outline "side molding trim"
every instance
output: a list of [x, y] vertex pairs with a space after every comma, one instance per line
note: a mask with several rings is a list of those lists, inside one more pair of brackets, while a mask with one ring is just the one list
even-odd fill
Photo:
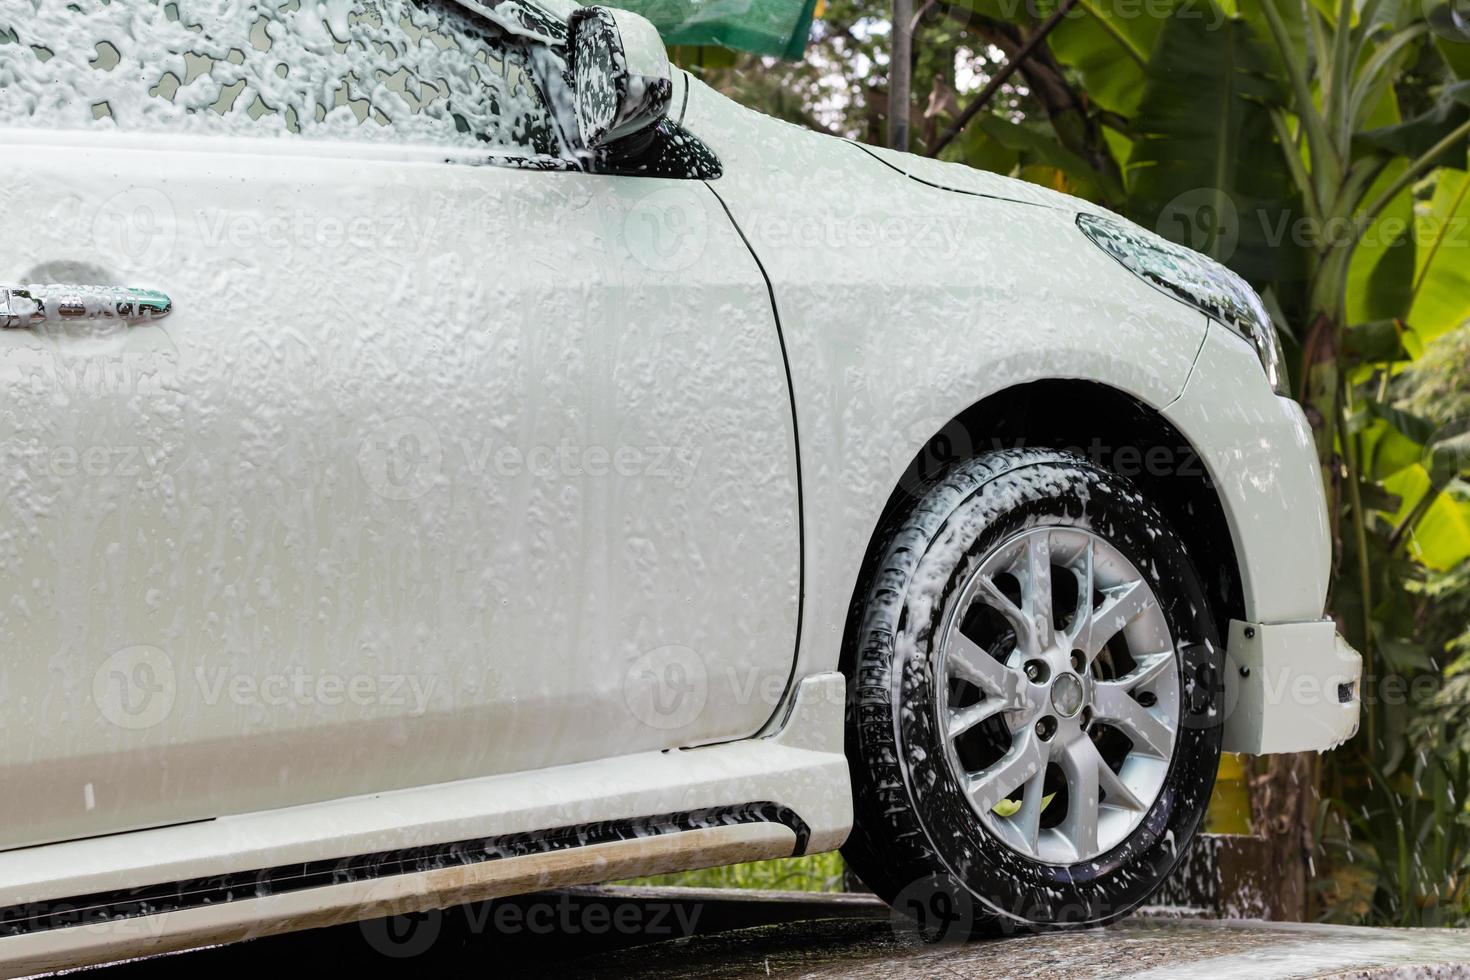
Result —
[[0, 909], [0, 937], [10, 937], [78, 926], [86, 926], [244, 900], [258, 899], [312, 889], [443, 870], [619, 842], [675, 835], [689, 831], [757, 824], [775, 824], [789, 829], [795, 842], [789, 856], [804, 855], [811, 835], [807, 823], [789, 807], [769, 802], [753, 803], [578, 825], [288, 865], [112, 892], [91, 894]]

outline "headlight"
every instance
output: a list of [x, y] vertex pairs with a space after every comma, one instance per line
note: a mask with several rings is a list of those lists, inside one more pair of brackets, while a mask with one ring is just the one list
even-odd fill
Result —
[[1084, 234], [1131, 272], [1171, 296], [1198, 309], [1247, 340], [1254, 347], [1273, 390], [1280, 395], [1291, 395], [1280, 338], [1259, 297], [1243, 279], [1213, 259], [1148, 233], [1117, 218], [1085, 213], [1077, 215], [1077, 224]]

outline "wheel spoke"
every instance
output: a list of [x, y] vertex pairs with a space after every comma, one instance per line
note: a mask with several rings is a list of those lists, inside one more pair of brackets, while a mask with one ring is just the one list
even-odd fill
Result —
[[1127, 690], [1132, 691], [1152, 684], [1162, 676], [1173, 670], [1175, 663], [1175, 656], [1172, 650], [1144, 656], [1136, 659], [1134, 669], [1116, 682]]
[[1067, 812], [1059, 826], [1059, 830], [1070, 843], [1079, 858], [1095, 854], [1097, 850], [1099, 807], [1099, 769], [1106, 766], [1090, 738], [1082, 733], [1064, 748], [1059, 761], [1067, 786]]
[[1104, 601], [1089, 613], [1075, 641], [1078, 648], [1082, 650], [1090, 661], [1097, 656], [1105, 645], [1131, 623], [1145, 613], [1154, 603], [1151, 591], [1140, 579], [1104, 591]]
[[977, 599], [1001, 613], [1015, 629], [1020, 648], [1027, 651], [1035, 651], [1039, 649], [1034, 625], [1022, 609], [1014, 603], [987, 577], [982, 577], [977, 584]]
[[947, 734], [950, 739], [955, 739], [965, 734], [981, 723], [1005, 710], [1007, 706], [998, 699], [988, 698], [978, 703], [961, 709], [951, 714]]
[[1095, 720], [1109, 724], [1121, 730], [1134, 744], [1135, 751], [1163, 759], [1171, 758], [1174, 742], [1174, 730], [1137, 701], [1128, 693], [1132, 685], [1126, 681], [1098, 683], [1095, 688], [1094, 699]]
[[1037, 644], [1042, 648], [1051, 645], [1053, 629], [1051, 551], [1049, 535], [1045, 531], [1027, 535], [1024, 539], [1024, 550], [1019, 577], [1022, 584], [1023, 610], [1029, 622], [1035, 626]]
[[1077, 602], [1068, 636], [1069, 645], [1075, 649], [1082, 648], [1078, 641], [1082, 633], [1090, 627], [1093, 604], [1095, 548], [1093, 540], [1089, 537], [1083, 550], [1077, 561], [1076, 571], [1080, 572]]
[[971, 683], [987, 694], [988, 700], [1000, 702], [1001, 707], [1018, 707], [1022, 702], [1020, 687], [1020, 674], [1008, 668], [973, 641], [956, 629], [951, 635], [945, 661], [950, 672]]
[[1034, 852], [1038, 845], [1040, 826], [1040, 818], [1043, 807], [1045, 788], [1046, 770], [1044, 766], [1024, 784], [1022, 806], [1011, 820], [1012, 825], [1021, 837], [1025, 846]]
[[1101, 764], [1099, 768], [1099, 785], [1105, 797], [1101, 804], [1141, 813], [1148, 808], [1123, 781], [1119, 774], [1099, 758]]
[[1045, 770], [1046, 754], [1044, 744], [1033, 732], [1027, 731], [1017, 735], [1007, 753], [995, 764], [970, 780], [968, 791], [980, 812], [987, 813], [1025, 782]]

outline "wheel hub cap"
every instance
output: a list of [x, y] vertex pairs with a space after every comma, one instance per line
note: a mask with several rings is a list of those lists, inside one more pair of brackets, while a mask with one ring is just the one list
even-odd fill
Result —
[[942, 619], [936, 669], [936, 702], [948, 766], [984, 825], [1011, 848], [1039, 862], [1065, 865], [1090, 860], [1118, 845], [1137, 828], [1163, 789], [1179, 731], [1181, 686], [1175, 641], [1151, 588], [1133, 564], [1107, 540], [1080, 526], [1034, 527], [1000, 543], [981, 559]]
[[1051, 691], [1051, 701], [1056, 711], [1061, 715], [1068, 718], [1076, 715], [1082, 708], [1084, 695], [1082, 681], [1073, 674], [1063, 674], [1053, 683]]

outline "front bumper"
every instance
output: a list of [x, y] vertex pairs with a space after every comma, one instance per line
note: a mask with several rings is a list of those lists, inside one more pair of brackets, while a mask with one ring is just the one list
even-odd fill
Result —
[[1255, 625], [1237, 620], [1231, 622], [1226, 653], [1224, 751], [1257, 754], [1328, 750], [1352, 737], [1358, 730], [1361, 701], [1361, 656], [1338, 635], [1332, 620]]

